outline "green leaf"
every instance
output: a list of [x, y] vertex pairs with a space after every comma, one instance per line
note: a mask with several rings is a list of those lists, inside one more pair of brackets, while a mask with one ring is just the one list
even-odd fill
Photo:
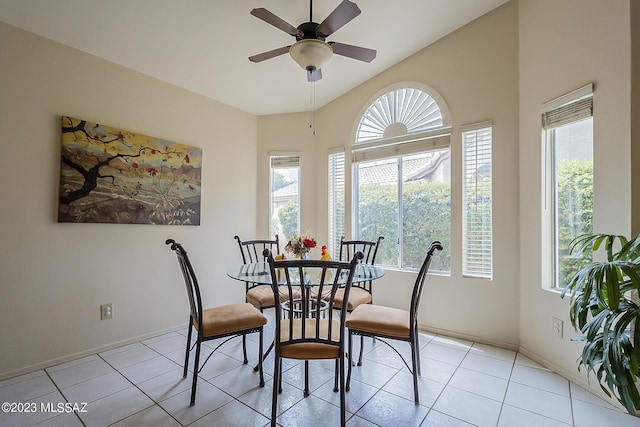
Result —
[[582, 335], [571, 339], [583, 343], [582, 351], [578, 360], [578, 370], [585, 369], [588, 377], [594, 374], [604, 393], [616, 399], [630, 412], [640, 410], [640, 394], [636, 385], [640, 372], [640, 310], [639, 303], [630, 297], [636, 298], [640, 290], [640, 235], [628, 241], [624, 236], [604, 234], [585, 234], [573, 240], [570, 246], [572, 253], [583, 253], [604, 248], [607, 256], [607, 262], [590, 262], [579, 269], [563, 289], [561, 298], [570, 293], [571, 297], [569, 311], [569, 316], [572, 324]]
[[607, 264], [604, 271], [606, 276], [606, 283], [609, 306], [613, 312], [618, 309], [619, 304], [621, 296], [620, 292], [618, 272], [613, 264]]

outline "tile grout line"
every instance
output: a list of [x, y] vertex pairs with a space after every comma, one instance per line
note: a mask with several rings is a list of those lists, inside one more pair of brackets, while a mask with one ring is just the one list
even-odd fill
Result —
[[[469, 347], [465, 353], [465, 355], [460, 362], [457, 364], [455, 369], [445, 384], [441, 391], [435, 399], [421, 423], [421, 426], [426, 420], [426, 419], [433, 410], [434, 412], [433, 406], [434, 407], [446, 389], [449, 385], [456, 372], [460, 369], [461, 365], [464, 360], [469, 354], [470, 350], [473, 344]], [[473, 424], [472, 423], [453, 416], [449, 414], [444, 414], [453, 418], [469, 424]], [[430, 340], [428, 344], [432, 342], [438, 335], [436, 335]], [[452, 387], [457, 389], [455, 386], [450, 386]]]
[[[56, 389], [60, 394], [66, 402], [70, 403], [68, 399], [65, 395], [62, 390], [54, 380], [46, 369], [43, 369], [43, 370], [50, 380], [56, 388]], [[79, 414], [74, 411], [74, 414], [81, 424], [86, 427], [86, 425], [82, 419], [79, 415]]]
[[[158, 407], [173, 419], [179, 424], [182, 425], [173, 415], [169, 413], [157, 402], [150, 396], [148, 395], [121, 372], [99, 354], [96, 355], [100, 358], [117, 372], [134, 387], [153, 402], [153, 405], [142, 409], [108, 425], [112, 425], [117, 423], [151, 408]], [[142, 345], [148, 348], [161, 356], [166, 358], [167, 357], [158, 352], [141, 341], [137, 341]], [[131, 366], [136, 364], [132, 364]]]
[[512, 362], [511, 368], [508, 379], [507, 380], [507, 386], [505, 389], [503, 397], [501, 402], [500, 409], [497, 422], [496, 423], [496, 427], [498, 427], [500, 423], [500, 421], [502, 417], [504, 407], [507, 395], [508, 392], [511, 384], [511, 380], [516, 363], [517, 359], [517, 351]]

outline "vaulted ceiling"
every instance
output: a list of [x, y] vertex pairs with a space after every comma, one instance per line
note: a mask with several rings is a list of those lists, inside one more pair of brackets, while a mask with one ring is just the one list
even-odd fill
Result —
[[[250, 63], [248, 56], [293, 44], [295, 38], [249, 14], [253, 8], [265, 8], [294, 26], [309, 21], [310, 3], [306, 0], [56, 0], [0, 0], [0, 21], [7, 23], [142, 73], [257, 115], [308, 111], [313, 85], [307, 82], [305, 72], [287, 54], [259, 63]], [[335, 55], [322, 67], [323, 79], [315, 83], [316, 107], [320, 107], [460, 27], [506, 2], [507, 0], [354, 0], [363, 13], [335, 32], [328, 40], [377, 49], [377, 56], [370, 64]], [[341, 0], [316, 0], [313, 4], [313, 21], [320, 22], [336, 8]]]

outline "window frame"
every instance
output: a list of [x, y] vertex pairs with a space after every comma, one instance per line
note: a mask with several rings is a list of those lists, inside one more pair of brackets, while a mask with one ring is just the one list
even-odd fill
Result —
[[300, 223], [301, 219], [300, 212], [301, 167], [301, 157], [299, 152], [270, 152], [269, 155], [269, 229], [270, 237], [279, 234], [280, 241], [294, 236], [284, 236], [284, 229], [281, 234], [276, 230], [273, 229], [274, 208], [273, 192], [273, 185], [275, 169], [274, 166], [274, 159], [278, 159], [285, 164], [290, 163], [290, 166], [286, 166], [284, 167], [298, 168], [297, 175], [297, 195], [296, 195], [298, 203], [297, 222], [297, 228], [296, 233], [300, 235]]
[[[490, 181], [488, 191], [489, 202], [488, 235], [481, 233], [479, 245], [482, 253], [481, 262], [473, 261], [471, 254], [477, 252], [471, 251], [469, 239], [469, 212], [467, 204], [467, 190], [475, 190], [476, 196], [473, 200], [476, 204], [480, 202], [477, 196], [479, 190], [487, 190], [484, 185], [478, 185], [477, 175], [478, 165], [478, 156], [485, 160], [483, 166], [487, 164], [486, 159], [487, 155], [492, 177], [493, 161], [493, 121], [485, 121], [461, 127], [462, 157], [462, 194], [463, 199], [462, 208], [462, 271], [463, 277], [468, 277], [492, 280], [493, 276], [493, 222], [492, 218], [493, 206], [493, 180]], [[468, 179], [469, 168], [473, 168], [477, 177], [469, 188]], [[470, 149], [467, 148], [467, 135], [474, 138], [474, 147]], [[489, 138], [479, 141], [479, 133], [489, 131]], [[470, 164], [470, 160], [474, 160], [474, 164]], [[488, 248], [488, 261], [486, 254]]]
[[[381, 264], [382, 266], [405, 271], [417, 271], [421, 265], [410, 266], [406, 266], [404, 237], [405, 231], [404, 227], [405, 221], [404, 197], [405, 177], [404, 171], [406, 159], [417, 155], [426, 154], [436, 151], [447, 151], [447, 155], [445, 159], [450, 162], [451, 158], [451, 147], [448, 145], [437, 145], [418, 152], [412, 152], [394, 156], [377, 159], [354, 162], [352, 166], [353, 196], [353, 218], [355, 234], [356, 239], [361, 240], [365, 238], [361, 233], [358, 223], [360, 216], [360, 211], [359, 198], [360, 188], [359, 169], [360, 165], [378, 161], [391, 161], [395, 162], [397, 172], [395, 178], [395, 188], [397, 211], [395, 236], [397, 240], [395, 242], [387, 236], [385, 236], [385, 242], [396, 245], [396, 253], [395, 257], [396, 263], [392, 264]], [[446, 275], [451, 275], [451, 266], [446, 270], [437, 269], [432, 263], [432, 272], [437, 274]], [[451, 187], [449, 187], [449, 199], [451, 202]], [[449, 172], [448, 182], [449, 186], [451, 182], [451, 177]], [[449, 224], [449, 237], [451, 234], [451, 221]], [[378, 263], [380, 263], [380, 257], [378, 257]]]
[[[343, 148], [330, 150], [328, 154], [328, 246], [328, 250], [330, 254], [338, 254], [340, 249], [340, 238], [345, 235], [346, 221], [346, 154]], [[342, 212], [336, 212], [336, 206], [342, 204]]]
[[[352, 228], [357, 239], [362, 239], [358, 225], [359, 205], [358, 207], [359, 191], [358, 164], [372, 160], [396, 158], [400, 161], [407, 156], [442, 149], [446, 149], [448, 153], [447, 160], [451, 163], [451, 119], [448, 108], [444, 100], [436, 90], [424, 84], [415, 82], [399, 82], [380, 91], [370, 99], [360, 112], [359, 119], [355, 124], [351, 147], [352, 153], [351, 163], [352, 167]], [[440, 115], [441, 125], [437, 127], [413, 126], [418, 131], [408, 132], [411, 127], [408, 122], [403, 124], [406, 128], [405, 133], [402, 132], [402, 126], [397, 126], [390, 118], [393, 112], [385, 111], [388, 116], [386, 123], [389, 129], [378, 129], [379, 138], [359, 137], [358, 133], [361, 129], [366, 114], [377, 102], [391, 92], [407, 89], [425, 92], [431, 105], [435, 103]], [[415, 269], [403, 267], [402, 224], [402, 190], [403, 180], [401, 163], [399, 163], [398, 186], [398, 219], [397, 264], [390, 267], [411, 271]], [[448, 269], [434, 272], [446, 275], [451, 275], [451, 265]], [[451, 164], [449, 163], [447, 182], [451, 187]], [[403, 114], [407, 112], [406, 106], [401, 106]], [[393, 244], [392, 239], [386, 239], [387, 244]], [[451, 255], [451, 248], [447, 248], [447, 256]], [[408, 115], [401, 116], [399, 112], [397, 117], [404, 117], [408, 119]], [[388, 107], [391, 111], [394, 107], [389, 103]], [[451, 236], [452, 222], [449, 226]]]
[[[542, 223], [543, 227], [542, 264], [544, 274], [543, 288], [555, 291], [563, 290], [564, 284], [559, 284], [560, 272], [560, 252], [558, 231], [559, 227], [558, 222], [557, 189], [558, 185], [557, 174], [558, 170], [556, 157], [554, 153], [557, 142], [555, 138], [555, 129], [577, 123], [590, 118], [592, 119], [592, 132], [594, 115], [593, 110], [593, 84], [589, 84], [541, 105], [541, 135], [543, 150], [543, 186], [544, 202], [542, 212]], [[592, 135], [591, 143], [593, 148], [595, 142]], [[595, 176], [592, 170], [594, 181]]]

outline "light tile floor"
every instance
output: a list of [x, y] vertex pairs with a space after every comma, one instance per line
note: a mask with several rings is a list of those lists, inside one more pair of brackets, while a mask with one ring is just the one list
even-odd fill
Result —
[[[273, 358], [269, 357], [265, 363], [266, 387], [258, 387], [258, 375], [248, 366], [241, 363], [241, 339], [236, 339], [222, 346], [201, 372], [195, 407], [189, 407], [191, 374], [183, 381], [181, 364], [184, 356], [185, 331], [177, 331], [0, 382], [0, 402], [28, 403], [29, 413], [0, 412], [0, 426], [119, 426], [195, 426], [265, 426], [270, 422]], [[378, 341], [365, 339], [365, 359], [361, 367], [354, 367], [351, 389], [347, 394], [348, 427], [377, 426], [387, 427], [426, 426], [442, 427], [495, 426], [499, 427], [640, 426], [640, 418], [630, 416], [516, 352], [452, 338], [421, 334], [421, 352], [420, 405], [413, 404], [412, 376], [396, 354]], [[303, 364], [284, 360], [284, 390], [279, 400], [278, 423], [283, 426], [339, 426], [339, 395], [333, 392], [333, 362], [316, 362], [311, 364], [311, 396], [304, 398], [302, 392]], [[248, 339], [250, 355], [257, 355], [257, 334]], [[398, 342], [396, 346], [408, 357], [408, 345]], [[265, 343], [274, 331], [265, 330]], [[213, 348], [217, 343], [208, 342], [204, 348]], [[67, 412], [68, 408], [84, 410]]]

